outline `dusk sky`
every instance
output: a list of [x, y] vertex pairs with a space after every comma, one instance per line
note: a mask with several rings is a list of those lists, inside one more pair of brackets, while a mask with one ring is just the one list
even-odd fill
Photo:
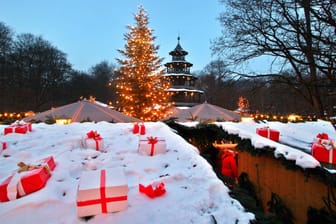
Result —
[[154, 0], [55, 0], [0, 0], [1, 4], [0, 13], [0, 20], [12, 29], [16, 34], [29, 33], [42, 37], [67, 55], [68, 61], [72, 64], [74, 69], [85, 71], [104, 60], [116, 64], [116, 58], [121, 56], [116, 49], [123, 49], [125, 44], [124, 35], [129, 31], [126, 26], [135, 24], [134, 16], [138, 11], [138, 6], [142, 5], [149, 15], [149, 27], [154, 30], [155, 44], [160, 46], [158, 53], [159, 57], [164, 58], [164, 64], [172, 59], [169, 52], [175, 48], [179, 34], [181, 46], [190, 53], [186, 58], [189, 62], [193, 63], [192, 72], [202, 70], [211, 60], [215, 60], [218, 56], [211, 56], [210, 41], [221, 35], [221, 29], [218, 19], [220, 13], [223, 9], [223, 5], [217, 0], [169, 0], [164, 1]]

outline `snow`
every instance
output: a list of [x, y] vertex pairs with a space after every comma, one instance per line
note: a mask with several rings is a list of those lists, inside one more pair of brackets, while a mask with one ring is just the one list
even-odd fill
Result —
[[[185, 73], [166, 73], [161, 76], [185, 76], [195, 78], [197, 78], [191, 74]], [[184, 61], [180, 61], [183, 62], [184, 64]]]
[[203, 93], [205, 92], [200, 90], [194, 89], [179, 88], [169, 88], [165, 91], [172, 91], [179, 92], [177, 91], [188, 92], [192, 92]]
[[[254, 148], [262, 148], [267, 146], [275, 148], [274, 155], [276, 157], [282, 156], [288, 160], [294, 160], [297, 165], [303, 168], [314, 168], [321, 165], [315, 158], [311, 156], [311, 145], [316, 138], [317, 134], [322, 133], [328, 134], [329, 138], [336, 141], [336, 130], [330, 122], [320, 120], [317, 122], [284, 123], [278, 122], [267, 122], [255, 123], [254, 121], [234, 123], [232, 122], [228, 122], [216, 123], [219, 125], [230, 134], [235, 134], [244, 139], [250, 139]], [[265, 126], [280, 132], [279, 142], [276, 142], [263, 137], [256, 134], [256, 128], [264, 128]]]
[[[203, 223], [248, 223], [253, 219], [254, 215], [245, 211], [239, 202], [229, 196], [229, 189], [217, 178], [210, 165], [199, 154], [198, 150], [187, 142], [166, 125], [160, 122], [153, 122], [145, 123], [147, 136], [165, 137], [167, 145], [167, 152], [163, 154], [158, 154], [152, 157], [138, 153], [138, 143], [140, 136], [132, 133], [133, 123], [110, 123], [106, 122], [88, 123], [74, 123], [67, 125], [48, 125], [43, 123], [33, 124], [33, 131], [26, 134], [14, 134], [0, 135], [0, 141], [7, 141], [8, 148], [0, 153], [0, 178], [1, 182], [17, 170], [17, 163], [21, 161], [30, 163], [46, 157], [52, 155], [57, 165], [45, 187], [40, 190], [15, 200], [0, 203], [0, 218], [2, 223], [87, 223], [91, 224], [98, 223]], [[336, 138], [335, 128], [328, 122], [320, 120], [316, 122], [294, 123], [266, 122], [262, 123], [248, 122], [219, 122], [215, 123], [230, 133], [238, 134], [242, 138], [251, 139], [252, 144], [256, 147], [270, 146], [275, 148], [274, 156], [284, 155], [288, 160], [295, 160], [296, 164], [304, 168], [321, 166], [310, 154], [310, 145], [318, 133], [327, 133], [332, 140]], [[129, 187], [128, 198], [128, 209], [119, 212], [97, 215], [87, 221], [77, 217], [76, 197], [79, 180], [81, 173], [87, 170], [106, 169], [115, 167], [122, 168], [125, 173]], [[82, 138], [91, 130], [97, 131], [104, 140], [105, 152], [82, 148]], [[167, 191], [165, 195], [152, 199], [139, 192], [138, 188], [139, 184], [147, 185], [156, 182], [163, 182]], [[256, 128], [266, 126], [280, 131], [280, 142], [275, 142], [256, 134]], [[196, 122], [184, 123], [184, 125], [193, 126]], [[0, 125], [0, 130], [4, 129], [7, 125]]]
[[[52, 155], [57, 165], [45, 187], [40, 190], [15, 200], [0, 203], [0, 223], [112, 223], [203, 223], [211, 223], [214, 218], [219, 223], [244, 223], [248, 223], [255, 215], [245, 212], [240, 203], [229, 196], [229, 191], [216, 176], [211, 167], [199, 154], [197, 149], [188, 143], [162, 122], [146, 123], [146, 136], [155, 136], [165, 138], [167, 143], [167, 152], [152, 157], [137, 153], [139, 136], [132, 133], [133, 123], [117, 123], [99, 122], [97, 123], [72, 123], [68, 125], [48, 125], [43, 123], [33, 124], [33, 131], [26, 134], [15, 134], [0, 135], [0, 141], [7, 142], [8, 148], [2, 151], [0, 158], [0, 181], [2, 182], [18, 169], [17, 164], [21, 161], [32, 164], [36, 161]], [[77, 217], [76, 196], [80, 176], [83, 171], [89, 170], [114, 168], [113, 167], [123, 168], [128, 182], [128, 209], [120, 212], [97, 215], [87, 221]], [[96, 131], [104, 138], [105, 152], [82, 148], [82, 137], [92, 130]], [[138, 191], [138, 184], [147, 185], [158, 181], [165, 182], [166, 194], [162, 196], [152, 199]], [[1, 131], [7, 125], [0, 125]]]

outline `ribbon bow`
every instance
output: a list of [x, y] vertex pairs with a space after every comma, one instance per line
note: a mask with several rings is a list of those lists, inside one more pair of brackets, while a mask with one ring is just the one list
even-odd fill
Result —
[[151, 145], [150, 154], [150, 156], [153, 156], [154, 154], [154, 146], [158, 141], [157, 137], [155, 137], [149, 136], [151, 137], [147, 137], [148, 143], [149, 144]]
[[155, 137], [149, 136], [151, 137], [147, 137], [148, 143], [151, 144], [156, 144], [158, 141], [157, 137]]
[[329, 138], [328, 134], [324, 133], [319, 133], [316, 137], [320, 139], [329, 139]]
[[[18, 171], [17, 172], [19, 173], [27, 171], [31, 171], [32, 170], [41, 168], [42, 166], [41, 164], [35, 165], [33, 165], [27, 164], [21, 161], [17, 164], [19, 167]], [[51, 171], [48, 165], [44, 165], [44, 167], [49, 175], [51, 172]]]
[[88, 138], [91, 138], [95, 140], [101, 140], [102, 139], [100, 135], [97, 131], [91, 131], [87, 133]]
[[161, 196], [166, 192], [164, 183], [163, 182], [159, 182], [161, 183], [155, 185], [153, 189], [153, 185], [151, 184], [147, 186], [145, 186], [141, 184], [139, 184], [139, 192], [146, 194], [148, 197], [153, 198]]

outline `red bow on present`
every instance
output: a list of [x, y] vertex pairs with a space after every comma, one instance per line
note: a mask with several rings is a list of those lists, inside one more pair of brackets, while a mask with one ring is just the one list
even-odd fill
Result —
[[328, 134], [324, 133], [319, 133], [316, 137], [320, 139], [329, 139], [329, 138]]
[[150, 136], [152, 137], [147, 137], [148, 143], [151, 144], [156, 144], [158, 141], [157, 137], [154, 137]]
[[143, 186], [145, 185], [139, 184], [139, 192], [146, 194], [148, 197], [153, 198], [160, 196], [162, 196], [166, 192], [164, 183], [162, 182], [158, 184], [153, 188], [153, 185]]
[[100, 134], [97, 133], [97, 131], [91, 131], [87, 133], [88, 138], [91, 138], [95, 140], [101, 140], [102, 139], [100, 135]]
[[154, 154], [154, 146], [158, 141], [157, 137], [154, 137], [150, 136], [152, 137], [147, 137], [148, 143], [149, 144], [151, 144], [150, 156], [153, 156]]

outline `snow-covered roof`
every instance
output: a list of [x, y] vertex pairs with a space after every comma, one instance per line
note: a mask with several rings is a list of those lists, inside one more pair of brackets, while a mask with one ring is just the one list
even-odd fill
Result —
[[165, 91], [169, 91], [182, 92], [191, 92], [204, 93], [204, 91], [195, 89], [191, 89], [179, 88], [169, 88]]
[[170, 76], [185, 76], [192, 77], [196, 78], [196, 77], [190, 74], [184, 73], [164, 73], [166, 74], [161, 75], [165, 77]]
[[87, 119], [98, 122], [99, 121], [106, 121], [111, 122], [109, 121], [120, 122], [139, 122], [140, 120], [136, 118], [131, 117], [117, 111], [109, 108], [107, 105], [100, 102], [94, 101], [82, 100], [79, 101], [51, 109], [40, 113], [38, 113], [33, 116], [28, 117], [24, 118], [25, 121], [29, 121], [33, 120], [38, 121], [45, 121], [51, 117], [55, 119], [60, 118], [67, 119], [71, 119], [71, 122], [80, 122]]
[[177, 120], [181, 122], [185, 122], [191, 119], [191, 117], [197, 118], [197, 121], [217, 120], [234, 121], [239, 121], [241, 117], [240, 115], [230, 110], [214, 105], [204, 102], [204, 103], [196, 105], [187, 109], [177, 111], [177, 112], [171, 115], [171, 117], [173, 117], [177, 118]]

